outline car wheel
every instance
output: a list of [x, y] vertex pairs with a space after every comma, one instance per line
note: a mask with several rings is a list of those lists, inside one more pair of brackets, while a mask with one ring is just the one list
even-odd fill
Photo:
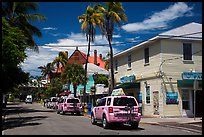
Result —
[[133, 122], [131, 125], [131, 126], [133, 129], [137, 129], [139, 124], [138, 122]]
[[60, 114], [60, 112], [57, 108], [57, 114]]
[[109, 126], [109, 122], [108, 124], [105, 114], [103, 117], [102, 124], [104, 129], [107, 129]]
[[95, 119], [93, 114], [91, 114], [91, 122], [93, 125], [97, 124], [97, 121]]
[[78, 111], [77, 114], [79, 116], [82, 114]]

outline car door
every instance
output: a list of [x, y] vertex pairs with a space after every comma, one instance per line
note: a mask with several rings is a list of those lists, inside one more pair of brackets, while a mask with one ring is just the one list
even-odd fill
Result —
[[99, 105], [97, 112], [98, 110], [98, 119], [102, 119], [103, 113], [104, 108], [105, 110], [106, 98], [102, 98], [100, 103], [100, 107]]

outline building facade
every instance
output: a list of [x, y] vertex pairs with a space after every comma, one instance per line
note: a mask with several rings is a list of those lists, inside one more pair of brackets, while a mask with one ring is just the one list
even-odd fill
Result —
[[[168, 31], [160, 34], [150, 39], [128, 49], [119, 53], [114, 55], [114, 72], [116, 84], [115, 88], [123, 88], [126, 95], [131, 95], [136, 97], [138, 101], [142, 108], [142, 115], [152, 116], [154, 115], [163, 117], [168, 116], [184, 116], [190, 117], [194, 116], [194, 106], [195, 108], [195, 116], [201, 116], [202, 108], [201, 109], [202, 99], [201, 97], [202, 93], [202, 24], [195, 23], [193, 22], [177, 28]], [[182, 76], [190, 75], [196, 75], [193, 77], [198, 77], [196, 81], [197, 85], [195, 95], [194, 92], [194, 80], [190, 80], [188, 76], [188, 80]]]

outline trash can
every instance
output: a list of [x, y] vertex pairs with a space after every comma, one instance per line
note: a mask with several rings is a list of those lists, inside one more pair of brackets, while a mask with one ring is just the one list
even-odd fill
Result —
[[91, 114], [92, 103], [90, 101], [87, 106], [88, 112], [86, 113]]

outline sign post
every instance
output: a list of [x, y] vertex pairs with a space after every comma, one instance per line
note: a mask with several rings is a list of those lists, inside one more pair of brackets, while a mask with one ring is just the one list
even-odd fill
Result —
[[196, 107], [195, 103], [196, 105], [196, 91], [198, 87], [198, 82], [195, 78], [194, 83], [194, 121], [195, 119]]
[[193, 80], [194, 80], [194, 119], [195, 121], [195, 117], [196, 109], [195, 111], [196, 108], [196, 104], [195, 106], [196, 102], [196, 91], [198, 88], [198, 80], [202, 80], [202, 73], [196, 72], [183, 72], [182, 75], [182, 79]]

